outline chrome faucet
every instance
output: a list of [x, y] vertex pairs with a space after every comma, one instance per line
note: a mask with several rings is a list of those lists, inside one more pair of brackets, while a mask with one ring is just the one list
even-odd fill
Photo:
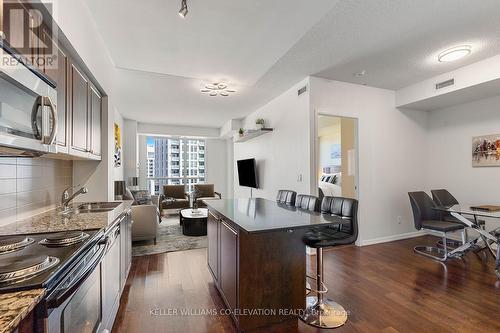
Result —
[[[75, 185], [77, 186], [71, 186], [65, 189], [62, 194], [61, 199], [61, 206], [63, 210], [63, 211], [67, 211], [68, 209], [69, 202], [73, 200], [77, 195], [88, 193], [88, 189], [84, 186], [80, 187], [80, 185]], [[69, 196], [69, 190], [77, 187], [81, 188], [77, 191], [73, 192], [73, 194]]]

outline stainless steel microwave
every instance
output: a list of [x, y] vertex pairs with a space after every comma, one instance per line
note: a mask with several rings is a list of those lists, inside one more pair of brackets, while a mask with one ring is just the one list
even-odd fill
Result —
[[57, 131], [57, 113], [56, 109], [57, 93], [54, 84], [41, 74], [22, 63], [5, 45], [0, 51], [0, 156], [38, 156], [48, 153], [57, 153], [57, 146], [55, 142]]

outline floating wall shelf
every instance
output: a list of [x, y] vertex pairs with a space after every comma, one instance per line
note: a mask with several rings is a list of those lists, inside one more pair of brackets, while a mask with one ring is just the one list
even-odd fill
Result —
[[261, 128], [263, 129], [252, 130], [248, 130], [242, 135], [238, 135], [236, 138], [235, 142], [239, 143], [248, 141], [255, 138], [273, 131], [273, 128]]

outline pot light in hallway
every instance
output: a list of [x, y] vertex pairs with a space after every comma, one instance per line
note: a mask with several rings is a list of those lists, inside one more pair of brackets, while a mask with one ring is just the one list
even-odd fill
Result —
[[201, 90], [202, 93], [207, 93], [211, 96], [215, 96], [219, 95], [225, 97], [229, 96], [231, 93], [235, 93], [236, 91], [237, 90], [228, 87], [228, 84], [224, 83], [215, 82], [215, 83], [208, 84], [202, 89]]
[[179, 11], [179, 15], [183, 18], [188, 14], [187, 1], [188, 0], [181, 0], [181, 7]]
[[462, 46], [457, 46], [446, 50], [442, 52], [438, 55], [438, 61], [441, 62], [450, 62], [458, 60], [470, 54], [471, 52], [471, 46], [467, 45], [460, 45]]

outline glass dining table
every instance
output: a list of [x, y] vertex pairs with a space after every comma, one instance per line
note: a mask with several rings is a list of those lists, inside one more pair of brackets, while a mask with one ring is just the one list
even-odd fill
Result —
[[484, 244], [484, 245], [495, 259], [495, 273], [500, 280], [500, 227], [489, 230], [480, 226], [479, 220], [484, 218], [489, 219], [496, 219], [500, 224], [500, 210], [490, 210], [474, 208], [474, 205], [462, 205], [444, 206], [438, 206], [433, 209], [448, 213], [460, 221], [470, 229], [477, 233], [477, 237], [472, 237], [462, 245], [450, 252], [450, 256], [455, 255], [462, 255], [473, 249], [477, 248], [477, 244], [480, 239]]

